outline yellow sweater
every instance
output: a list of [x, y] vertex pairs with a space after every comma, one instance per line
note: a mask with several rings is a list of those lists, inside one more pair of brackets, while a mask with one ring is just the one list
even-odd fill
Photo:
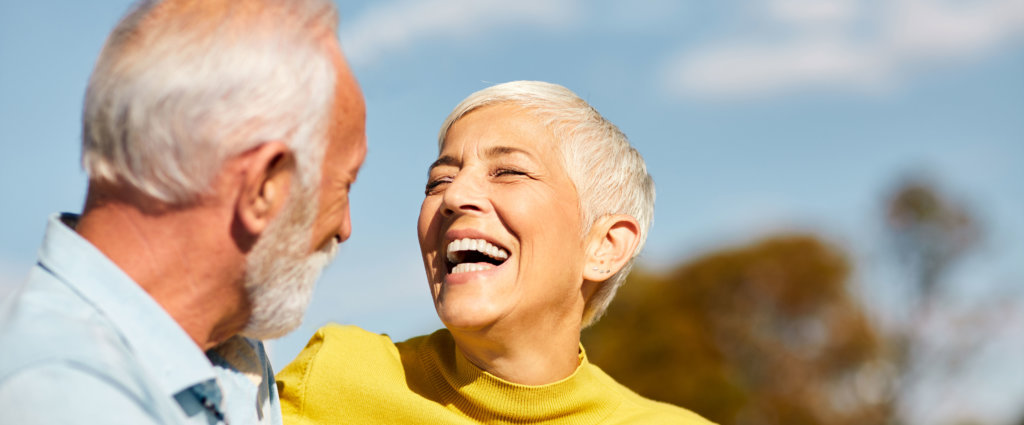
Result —
[[646, 399], [620, 385], [581, 355], [581, 364], [573, 375], [555, 383], [538, 386], [528, 386], [507, 382], [475, 367], [457, 351], [450, 333], [444, 329], [396, 344], [385, 335], [374, 334], [352, 326], [327, 325], [319, 330], [295, 360], [281, 371], [277, 377], [285, 425], [342, 424], [587, 424], [666, 424], [707, 425], [711, 423], [694, 413], [675, 406]]

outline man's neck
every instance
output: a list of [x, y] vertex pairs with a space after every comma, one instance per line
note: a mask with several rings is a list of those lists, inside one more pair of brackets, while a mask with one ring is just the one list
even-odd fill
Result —
[[223, 219], [213, 206], [192, 206], [181, 208], [166, 208], [156, 211], [142, 211], [131, 203], [100, 197], [91, 192], [85, 210], [75, 230], [102, 252], [151, 296], [189, 335], [203, 351], [229, 338], [243, 328], [248, 318], [247, 300], [242, 283], [244, 268], [244, 256], [230, 240], [230, 217]]

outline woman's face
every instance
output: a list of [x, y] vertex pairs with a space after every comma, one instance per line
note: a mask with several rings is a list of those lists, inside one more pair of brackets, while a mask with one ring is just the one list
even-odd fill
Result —
[[511, 105], [499, 104], [480, 108], [464, 116], [451, 127], [439, 157], [431, 167], [418, 225], [419, 242], [436, 309], [443, 323], [451, 330], [480, 330], [496, 325], [513, 329], [538, 329], [580, 320], [584, 302], [581, 292], [584, 253], [577, 193], [562, 164], [553, 133], [536, 118]]

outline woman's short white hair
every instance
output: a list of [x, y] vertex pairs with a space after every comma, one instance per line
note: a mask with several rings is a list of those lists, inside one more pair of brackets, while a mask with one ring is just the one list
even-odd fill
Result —
[[176, 1], [141, 1], [130, 10], [109, 36], [90, 79], [84, 102], [82, 164], [91, 179], [127, 185], [168, 204], [187, 204], [209, 190], [225, 160], [268, 141], [284, 141], [295, 154], [300, 185], [308, 186], [318, 182], [335, 92], [336, 70], [324, 37], [335, 35], [338, 20], [335, 5], [329, 0], [230, 0]]
[[515, 104], [538, 117], [552, 130], [559, 144], [564, 166], [575, 186], [580, 200], [580, 209], [585, 235], [600, 216], [623, 214], [634, 217], [640, 224], [640, 239], [630, 261], [622, 269], [600, 285], [585, 307], [582, 325], [588, 326], [596, 321], [604, 312], [631, 269], [633, 261], [644, 245], [653, 217], [655, 190], [653, 181], [639, 152], [631, 146], [626, 136], [585, 101], [564, 86], [540, 81], [514, 81], [493, 86], [472, 94], [455, 107], [442, 125], [439, 135], [439, 149], [443, 148], [447, 133], [453, 124], [467, 113], [484, 106], [501, 103]]

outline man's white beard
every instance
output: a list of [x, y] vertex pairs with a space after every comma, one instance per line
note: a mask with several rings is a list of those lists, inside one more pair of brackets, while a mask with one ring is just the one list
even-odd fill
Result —
[[252, 309], [249, 321], [240, 334], [251, 338], [268, 339], [280, 337], [295, 329], [301, 322], [312, 295], [315, 283], [324, 267], [331, 262], [338, 249], [337, 244], [333, 239], [325, 246], [312, 254], [306, 255], [311, 243], [312, 233], [317, 211], [317, 198], [313, 191], [300, 188], [290, 198], [278, 217], [272, 221], [254, 246], [247, 260], [245, 286]]

